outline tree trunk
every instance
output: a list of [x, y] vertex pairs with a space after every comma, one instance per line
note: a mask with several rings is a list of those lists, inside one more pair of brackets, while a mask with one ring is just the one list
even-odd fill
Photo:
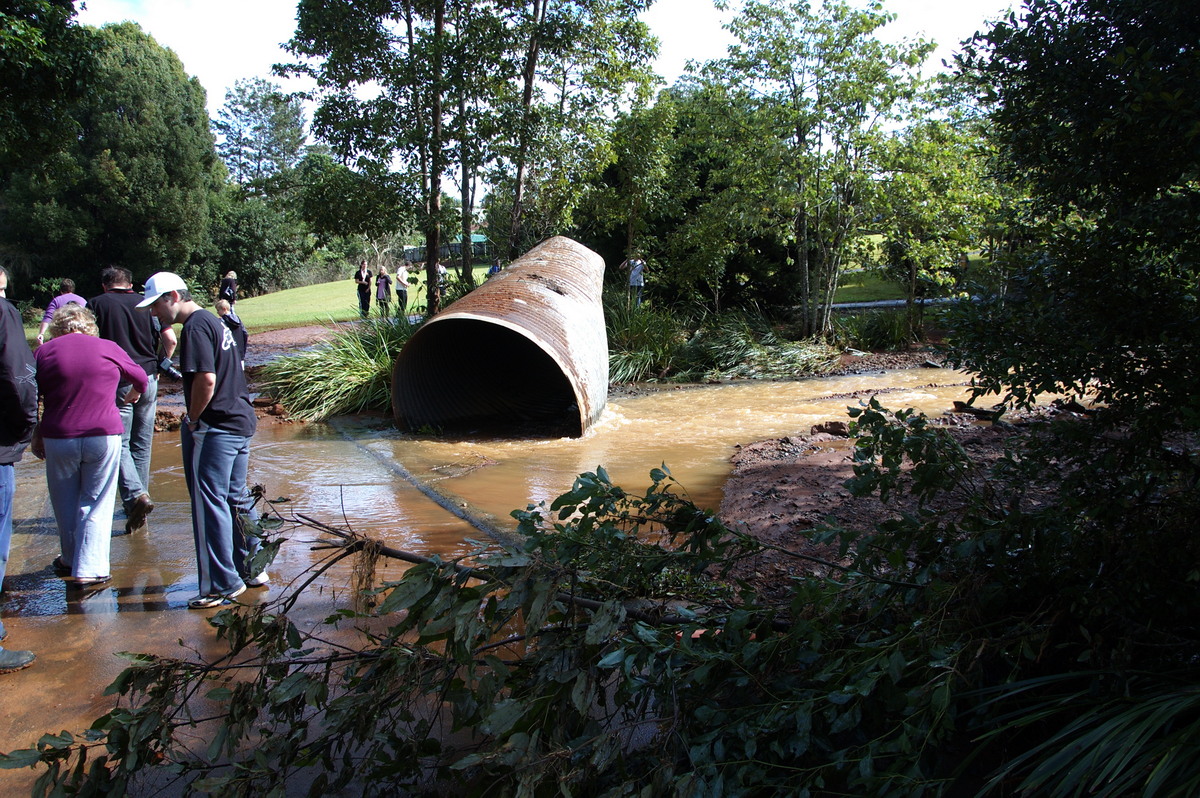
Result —
[[427, 316], [432, 316], [441, 309], [441, 290], [437, 271], [441, 242], [441, 174], [444, 167], [444, 158], [442, 136], [442, 98], [444, 77], [442, 73], [442, 52], [445, 28], [445, 0], [439, 0], [435, 8], [430, 113], [430, 155], [429, 186], [427, 203], [426, 248]]
[[470, 145], [468, 141], [469, 127], [466, 122], [467, 110], [465, 92], [461, 92], [459, 100], [459, 112], [462, 123], [462, 131], [460, 136], [461, 160], [461, 244], [460, 279], [469, 285], [474, 286], [472, 269], [473, 255], [473, 248], [471, 240], [472, 230], [472, 215], [474, 195], [474, 184], [471, 171]]
[[545, 18], [549, 0], [531, 0], [531, 29], [523, 73], [523, 91], [520, 123], [518, 127], [518, 146], [514, 192], [511, 213], [508, 254], [510, 261], [520, 257], [522, 246], [522, 221], [525, 179], [532, 127], [532, 104], [540, 47], [541, 26]]

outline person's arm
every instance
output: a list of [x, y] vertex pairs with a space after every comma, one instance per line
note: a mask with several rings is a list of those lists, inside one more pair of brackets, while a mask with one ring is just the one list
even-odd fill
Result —
[[194, 431], [198, 425], [200, 417], [207, 408], [215, 392], [216, 375], [212, 372], [195, 372], [188, 398], [187, 405], [186, 422], [189, 428]]
[[114, 359], [122, 375], [122, 382], [128, 382], [131, 386], [125, 395], [122, 401], [124, 405], [131, 405], [136, 403], [148, 387], [148, 378], [144, 370], [133, 361], [125, 351], [113, 346], [117, 350], [114, 355]]
[[178, 344], [178, 339], [173, 327], [167, 326], [160, 331], [160, 339], [163, 355], [167, 359], [171, 358]]
[[36, 337], [35, 350], [43, 343], [45, 334], [51, 322], [54, 313], [58, 308], [57, 297], [49, 303], [45, 311]]

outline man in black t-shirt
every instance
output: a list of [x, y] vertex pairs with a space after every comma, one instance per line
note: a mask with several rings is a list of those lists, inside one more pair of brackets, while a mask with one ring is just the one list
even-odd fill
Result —
[[[147, 374], [148, 386], [136, 403], [128, 404], [122, 400], [131, 387], [128, 383], [118, 386], [116, 400], [123, 424], [122, 447], [118, 486], [127, 519], [125, 527], [127, 533], [136, 531], [144, 526], [146, 517], [154, 508], [149, 492], [150, 462], [157, 405], [158, 371], [164, 361], [168, 365], [177, 340], [169, 327], [163, 335], [157, 318], [136, 309], [144, 297], [133, 290], [131, 272], [125, 268], [109, 266], [101, 272], [101, 281], [105, 293], [89, 300], [88, 305], [95, 315], [100, 337], [117, 343]], [[159, 355], [160, 342], [163, 348], [163, 357]]]
[[231, 330], [210, 312], [196, 304], [184, 281], [176, 273], [158, 272], [147, 281], [141, 307], [147, 307], [165, 328], [182, 323], [179, 339], [180, 368], [183, 373], [186, 412], [182, 419], [181, 436], [184, 471], [192, 507], [192, 519], [199, 571], [199, 595], [188, 602], [190, 608], [199, 609], [222, 606], [245, 591], [247, 586], [258, 587], [269, 581], [266, 572], [250, 576], [247, 562], [258, 542], [246, 536], [242, 514], [254, 515], [247, 498], [246, 479], [250, 439], [257, 426], [241, 362], [242, 354]]

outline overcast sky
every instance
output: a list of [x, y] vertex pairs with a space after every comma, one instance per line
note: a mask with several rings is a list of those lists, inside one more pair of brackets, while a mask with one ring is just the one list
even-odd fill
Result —
[[[294, 32], [296, 0], [88, 0], [78, 16], [80, 21], [94, 26], [134, 19], [161, 44], [177, 53], [188, 73], [197, 77], [208, 93], [209, 114], [213, 117], [224, 103], [225, 92], [236, 80], [258, 76], [269, 77], [272, 64], [289, 59], [280, 47]], [[708, 0], [658, 0], [643, 17], [661, 42], [657, 71], [671, 83], [678, 77], [689, 59], [706, 60], [723, 56], [730, 37], [721, 27], [723, 18]], [[886, 0], [886, 6], [898, 19], [884, 30], [897, 39], [922, 35], [938, 42], [939, 48], [930, 61], [936, 65], [951, 54], [959, 42], [1008, 9], [1011, 0]]]

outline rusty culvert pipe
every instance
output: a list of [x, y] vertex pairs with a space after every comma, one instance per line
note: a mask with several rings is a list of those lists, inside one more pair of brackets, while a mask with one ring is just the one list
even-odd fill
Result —
[[565, 237], [555, 237], [540, 244], [502, 271], [428, 321], [404, 346], [395, 363], [392, 378], [392, 407], [399, 426], [415, 431], [427, 428], [445, 431], [487, 429], [530, 431], [555, 435], [583, 435], [599, 417], [608, 399], [608, 346], [601, 302], [604, 262], [596, 253]]

